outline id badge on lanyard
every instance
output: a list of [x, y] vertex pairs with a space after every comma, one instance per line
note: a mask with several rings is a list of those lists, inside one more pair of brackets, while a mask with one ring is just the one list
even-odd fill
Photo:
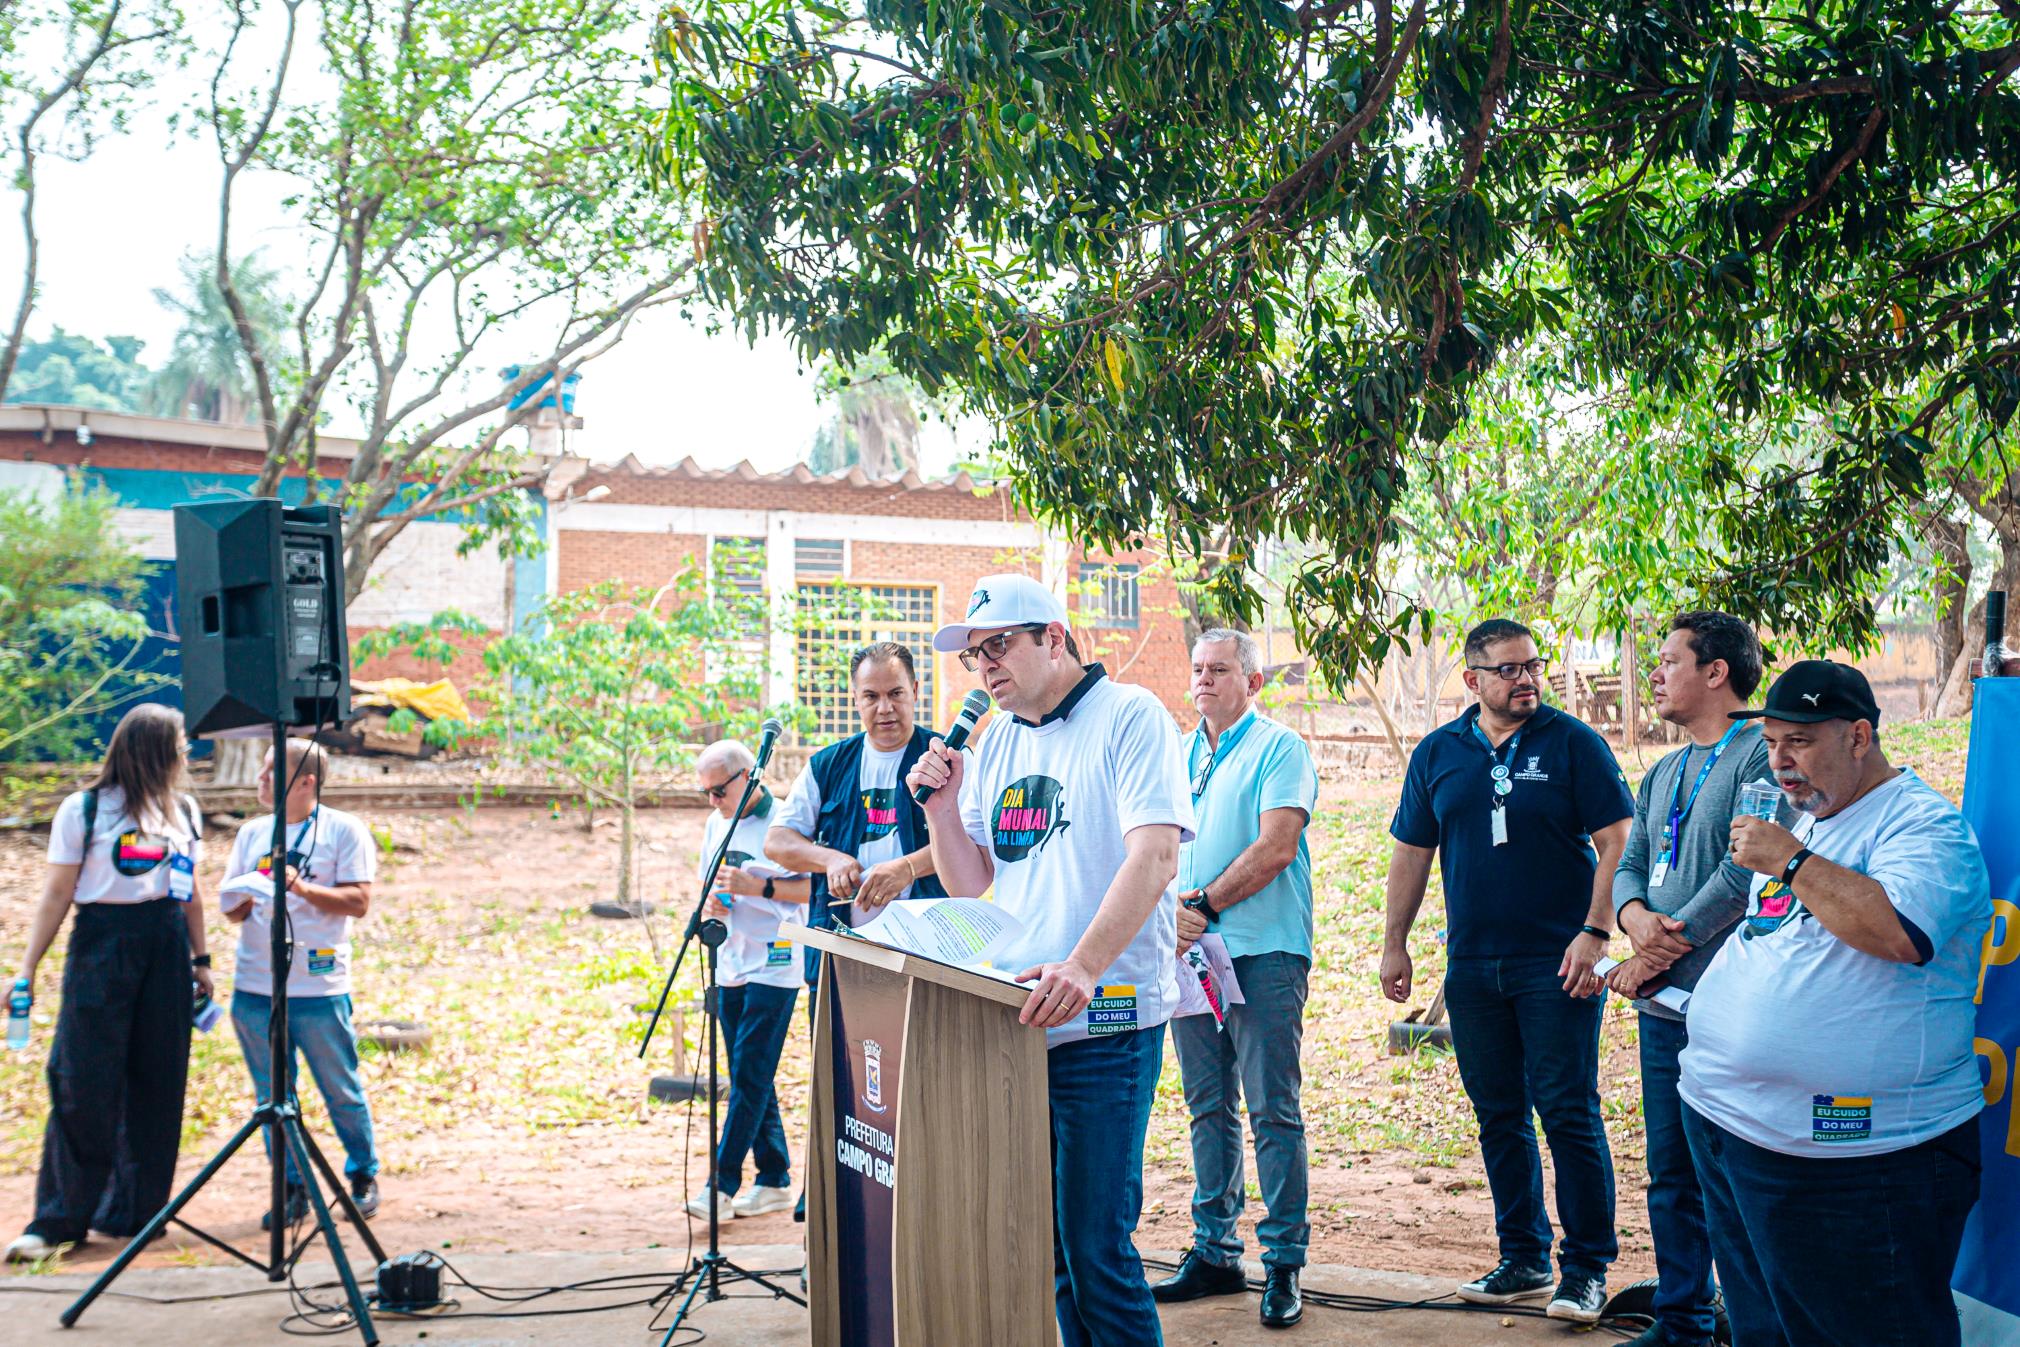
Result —
[[1649, 886], [1656, 889], [1664, 885], [1678, 852], [1684, 824], [1693, 809], [1697, 798], [1722, 754], [1745, 723], [1736, 721], [1721, 737], [1699, 769], [1687, 801], [1682, 796], [1683, 763], [1679, 763], [1672, 790], [1672, 798], [1659, 852], [1650, 873]]
[[194, 862], [190, 855], [178, 852], [170, 857], [168, 872], [168, 892], [170, 897], [179, 902], [187, 903], [194, 898]]
[[1506, 760], [1490, 748], [1490, 774], [1493, 796], [1490, 809], [1490, 823], [1491, 845], [1497, 847], [1508, 843], [1507, 800], [1513, 789], [1511, 765], [1519, 749], [1522, 735], [1519, 729], [1510, 741]]

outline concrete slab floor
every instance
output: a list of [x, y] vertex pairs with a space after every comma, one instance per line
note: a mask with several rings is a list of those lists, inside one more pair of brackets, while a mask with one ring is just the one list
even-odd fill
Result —
[[[131, 1269], [67, 1331], [57, 1317], [90, 1281], [90, 1274], [0, 1275], [0, 1338], [13, 1347], [130, 1347], [214, 1347], [285, 1341], [281, 1320], [295, 1310], [287, 1294], [247, 1268], [204, 1267]], [[525, 1344], [577, 1347], [657, 1343], [672, 1308], [635, 1304], [600, 1312], [536, 1318], [478, 1318], [471, 1314], [533, 1308], [574, 1309], [646, 1300], [669, 1283], [685, 1251], [654, 1249], [607, 1253], [502, 1254], [453, 1257], [457, 1272], [492, 1289], [544, 1287], [614, 1276], [627, 1279], [606, 1290], [549, 1297], [533, 1305], [500, 1304], [461, 1288], [462, 1316], [415, 1318], [378, 1317], [381, 1342], [402, 1347], [504, 1347]], [[1620, 1340], [1611, 1330], [1583, 1331], [1533, 1315], [1425, 1310], [1355, 1313], [1309, 1305], [1303, 1323], [1288, 1331], [1266, 1333], [1258, 1324], [1254, 1294], [1166, 1308], [1162, 1316], [1167, 1347], [1232, 1347], [1263, 1342], [1331, 1347], [1520, 1347], [1524, 1344], [1601, 1347]], [[806, 1341], [805, 1311], [746, 1283], [729, 1289], [732, 1298], [702, 1306], [691, 1319], [713, 1347], [796, 1347]], [[1447, 1294], [1449, 1281], [1320, 1264], [1307, 1270], [1306, 1289], [1411, 1302]], [[724, 1250], [736, 1262], [755, 1269], [798, 1268], [797, 1246], [740, 1246]], [[331, 1265], [304, 1261], [297, 1280], [306, 1287], [335, 1282]], [[312, 1293], [319, 1302], [341, 1304], [341, 1291], [332, 1286]], [[357, 1345], [360, 1337], [348, 1328], [328, 1340]], [[933, 1347], [989, 1347], [981, 1340]], [[177, 1298], [171, 1306], [136, 1297]], [[796, 1271], [780, 1279], [796, 1290]], [[676, 1344], [701, 1340], [682, 1333]]]

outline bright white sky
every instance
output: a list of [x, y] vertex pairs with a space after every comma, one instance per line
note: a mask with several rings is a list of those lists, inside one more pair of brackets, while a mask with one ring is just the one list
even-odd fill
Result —
[[[46, 336], [54, 324], [94, 338], [129, 334], [146, 340], [143, 361], [158, 364], [171, 344], [175, 321], [151, 296], [154, 288], [177, 288], [181, 257], [210, 249], [215, 237], [218, 164], [209, 142], [171, 138], [160, 116], [142, 114], [130, 135], [106, 138], [82, 164], [45, 156], [40, 162], [41, 295], [30, 336]], [[576, 409], [586, 427], [571, 437], [571, 450], [605, 462], [633, 453], [649, 464], [671, 464], [690, 454], [706, 467], [727, 467], [746, 457], [761, 470], [775, 471], [803, 459], [831, 407], [816, 401], [813, 377], [782, 338], [764, 338], [754, 347], [732, 331], [710, 336], [700, 318], [690, 325], [670, 309], [645, 314], [622, 345], [583, 369]], [[237, 236], [245, 247], [263, 246], [262, 261], [281, 267], [299, 246], [271, 179], [260, 192], [241, 192]], [[23, 256], [11, 192], [0, 229], [0, 301], [11, 314]], [[947, 425], [930, 422], [924, 447], [925, 471], [939, 473], [983, 441], [971, 428], [959, 444]], [[500, 349], [494, 367], [521, 354]], [[339, 421], [330, 427], [337, 434], [352, 429]]]

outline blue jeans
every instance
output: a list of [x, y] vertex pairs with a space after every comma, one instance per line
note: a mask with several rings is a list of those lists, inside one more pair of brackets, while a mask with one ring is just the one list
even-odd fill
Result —
[[1161, 1328], [1133, 1237], [1141, 1212], [1143, 1147], [1162, 1057], [1163, 1029], [1159, 1027], [1063, 1044], [1048, 1051], [1054, 1216], [1056, 1314], [1064, 1347], [1162, 1347]]
[[[351, 1024], [352, 1001], [348, 995], [288, 998], [288, 1026], [295, 1059], [290, 1065], [290, 1082], [298, 1081], [300, 1060], [305, 1060], [328, 1109], [332, 1125], [346, 1153], [345, 1173], [354, 1178], [375, 1176], [380, 1168], [374, 1145], [372, 1120], [359, 1072], [359, 1060]], [[270, 996], [235, 990], [231, 1000], [231, 1019], [261, 1104], [272, 1096], [272, 1074], [268, 1038], [272, 1001]], [[298, 1181], [292, 1158], [288, 1158], [289, 1181]]]
[[1979, 1125], [1976, 1119], [1920, 1145], [1880, 1155], [1849, 1157], [1792, 1156], [1758, 1147], [1713, 1124], [1685, 1104], [1684, 1123], [1702, 1182], [1713, 1247], [1736, 1347], [1957, 1347], [1962, 1333], [1949, 1285], [1967, 1217], [1978, 1198], [1980, 1172]]
[[1267, 1213], [1256, 1229], [1267, 1265], [1297, 1268], [1306, 1265], [1309, 1238], [1307, 1150], [1300, 1107], [1302, 1018], [1307, 992], [1308, 960], [1291, 952], [1272, 952], [1232, 959], [1244, 1003], [1227, 1006], [1224, 1031], [1210, 1014], [1181, 1017], [1170, 1024], [1189, 1112], [1191, 1149], [1196, 1175], [1193, 1246], [1202, 1257], [1223, 1267], [1239, 1264], [1244, 1249], [1236, 1227], [1246, 1199], [1240, 1104], [1245, 1097], [1255, 1142], [1257, 1177]]
[[790, 1154], [775, 1091], [775, 1072], [791, 1025], [797, 988], [755, 984], [719, 987], [720, 1026], [729, 1060], [730, 1094], [723, 1118], [717, 1156], [717, 1184], [720, 1192], [733, 1196], [741, 1186], [744, 1157], [749, 1154], [754, 1162], [757, 1186], [783, 1188], [789, 1185]]
[[1684, 1128], [1683, 1106], [1677, 1091], [1680, 1053], [1689, 1040], [1685, 1023], [1645, 1013], [1639, 1015], [1639, 1044], [1648, 1175], [1647, 1207], [1659, 1281], [1654, 1304], [1654, 1316], [1672, 1344], [1707, 1347], [1714, 1332], [1712, 1254], [1702, 1192]]
[[1540, 1116], [1555, 1167], [1557, 1210], [1563, 1233], [1559, 1262], [1564, 1272], [1601, 1277], [1618, 1252], [1614, 1221], [1614, 1175], [1601, 1115], [1597, 1075], [1603, 995], [1576, 999], [1565, 993], [1555, 957], [1452, 958], [1446, 976], [1445, 995], [1462, 1082], [1478, 1120], [1501, 1257], [1526, 1268], [1548, 1268], [1553, 1234], [1546, 1210], [1540, 1154], [1531, 1116]]

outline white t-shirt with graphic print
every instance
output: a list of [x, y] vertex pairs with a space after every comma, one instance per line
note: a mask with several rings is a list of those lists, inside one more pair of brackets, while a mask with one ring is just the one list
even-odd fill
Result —
[[[85, 792], [73, 793], [62, 802], [52, 822], [47, 858], [51, 864], [80, 866], [73, 897], [74, 904], [137, 904], [171, 896], [170, 881], [174, 856], [187, 856], [192, 871], [201, 860], [201, 823], [189, 798], [177, 795], [172, 818], [136, 820], [127, 811], [121, 789], [109, 787], [98, 792], [98, 805], [86, 853]], [[117, 866], [117, 857], [124, 851], [130, 868], [154, 861], [142, 874], [123, 874]]]
[[[865, 870], [879, 863], [905, 856], [898, 820], [900, 780], [898, 770], [906, 749], [887, 751], [875, 749], [866, 739], [862, 746], [858, 772], [858, 789], [863, 793], [867, 827], [854, 856]], [[823, 797], [812, 767], [801, 771], [775, 823], [810, 839], [816, 836]], [[909, 883], [896, 898], [901, 900], [912, 896]]]
[[[297, 868], [309, 883], [327, 887], [372, 883], [376, 875], [377, 845], [364, 821], [351, 814], [321, 804], [310, 818], [287, 826], [286, 838], [289, 857], [302, 856]], [[351, 918], [322, 910], [297, 893], [288, 893], [288, 917], [293, 936], [293, 952], [286, 993], [290, 998], [347, 995], [352, 989]], [[234, 990], [269, 996], [273, 994], [270, 923], [273, 901], [269, 893], [252, 900], [252, 910], [242, 925], [236, 955]], [[235, 840], [226, 875], [234, 876], [266, 868], [272, 842], [273, 815], [265, 815], [242, 824]]]
[[[800, 958], [787, 927], [804, 927], [806, 905], [755, 896], [729, 896], [728, 937], [719, 951], [717, 977], [720, 986], [736, 986], [749, 983], [797, 989], [803, 981]], [[766, 859], [762, 850], [766, 832], [776, 820], [770, 812], [747, 814], [738, 820], [724, 862], [725, 868], [738, 867], [773, 879], [790, 878], [789, 872]], [[706, 819], [696, 878], [703, 878], [730, 822], [713, 809]]]
[[1988, 875], [1975, 835], [1958, 809], [1906, 769], [1834, 816], [1799, 823], [1795, 833], [1815, 855], [1877, 880], [1895, 908], [1927, 938], [1934, 955], [1920, 967], [1859, 952], [1830, 933], [1777, 878], [1755, 876], [1747, 914], [1704, 972], [1689, 1003], [1679, 1091], [1689, 1105], [1712, 1123], [1758, 1146], [1789, 1155], [1826, 1158], [1883, 1154], [1919, 1144], [1961, 1125], [1982, 1110], [1983, 1095], [1973, 1047], [1977, 977], [1991, 906]]
[[[1125, 857], [1125, 835], [1145, 825], [1176, 825], [1183, 843], [1194, 837], [1194, 818], [1177, 727], [1152, 692], [1100, 678], [1062, 718], [1034, 727], [1007, 716], [996, 717], [968, 765], [960, 798], [964, 831], [993, 858], [995, 900], [1025, 925], [1025, 935], [991, 961], [1012, 973], [1068, 957], [1093, 921]], [[1176, 960], [1176, 881], [1118, 959], [1100, 974], [1091, 1006], [1066, 1025], [1046, 1031], [1048, 1046], [1163, 1025], [1176, 1010], [1179, 994]]]

